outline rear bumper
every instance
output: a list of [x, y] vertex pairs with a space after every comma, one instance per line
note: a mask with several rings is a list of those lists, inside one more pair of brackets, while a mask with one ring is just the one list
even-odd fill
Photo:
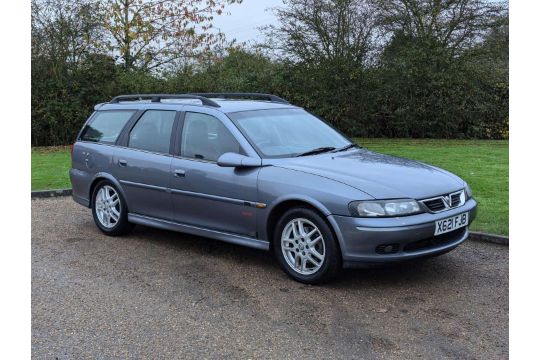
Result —
[[72, 185], [72, 197], [74, 201], [86, 207], [90, 207], [90, 202], [88, 196], [90, 185], [93, 179], [91, 174], [87, 172], [76, 169], [71, 168], [69, 172], [70, 181]]
[[343, 263], [344, 267], [353, 267], [360, 264], [382, 263], [404, 261], [417, 258], [434, 256], [450, 251], [466, 240], [469, 234], [467, 227], [434, 237], [436, 221], [467, 212], [469, 213], [469, 225], [476, 216], [477, 202], [473, 199], [469, 199], [463, 206], [436, 214], [430, 214], [426, 213], [398, 218], [359, 218], [331, 215], [327, 217], [337, 230], [337, 236], [341, 246]]

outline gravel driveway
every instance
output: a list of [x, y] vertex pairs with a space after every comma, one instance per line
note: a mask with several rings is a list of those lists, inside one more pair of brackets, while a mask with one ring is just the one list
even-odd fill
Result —
[[32, 357], [41, 359], [128, 358], [164, 359], [185, 358], [322, 358], [400, 359], [405, 358], [497, 359], [508, 357], [508, 247], [468, 241], [450, 254], [418, 263], [368, 270], [348, 270], [332, 283], [322, 286], [307, 286], [289, 280], [267, 253], [202, 238], [137, 226], [131, 235], [117, 238], [103, 236], [94, 225], [90, 210], [77, 205], [70, 198], [32, 199]]

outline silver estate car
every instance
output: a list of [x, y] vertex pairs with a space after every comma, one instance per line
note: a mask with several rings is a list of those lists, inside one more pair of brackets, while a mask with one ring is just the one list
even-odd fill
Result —
[[313, 284], [328, 280], [343, 267], [400, 261], [439, 255], [453, 249], [468, 238], [468, 226], [475, 218], [477, 204], [467, 184], [457, 176], [439, 168], [415, 161], [376, 153], [360, 147], [318, 117], [274, 95], [245, 93], [122, 95], [95, 107], [95, 111], [83, 126], [73, 147], [70, 175], [74, 201], [91, 208], [96, 225], [107, 235], [121, 235], [137, 224], [193, 234], [273, 252], [284, 271], [296, 281]]

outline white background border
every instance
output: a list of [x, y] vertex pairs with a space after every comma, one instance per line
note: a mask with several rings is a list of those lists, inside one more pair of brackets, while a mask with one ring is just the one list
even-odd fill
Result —
[[1, 276], [0, 317], [1, 324], [0, 333], [0, 359], [20, 359], [31, 358], [31, 238], [30, 160], [31, 103], [30, 86], [30, 1], [2, 1], [0, 15], [1, 52], [0, 59], [0, 107], [2, 108], [0, 118], [0, 190], [2, 195], [0, 199], [0, 272]]
[[[1, 96], [0, 149], [1, 184], [0, 215], [2, 229], [0, 237], [1, 311], [0, 358], [31, 358], [31, 269], [30, 130], [30, 1], [7, 1], [2, 3], [2, 9], [0, 13], [1, 61], [0, 91]], [[510, 4], [511, 31], [510, 80], [511, 95], [510, 100], [510, 196], [511, 275], [510, 280], [510, 333], [511, 357], [517, 359], [528, 358], [538, 354], [539, 335], [540, 277], [540, 236], [538, 228], [540, 224], [539, 198], [540, 186], [540, 52], [540, 1], [513, 0]]]
[[540, 233], [538, 227], [540, 223], [539, 198], [540, 186], [540, 78], [539, 74], [540, 60], [539, 46], [540, 42], [540, 1], [512, 0], [510, 4], [510, 354], [513, 359], [524, 359], [538, 357], [540, 340], [540, 321], [539, 317], [540, 295], [539, 285], [540, 251]]

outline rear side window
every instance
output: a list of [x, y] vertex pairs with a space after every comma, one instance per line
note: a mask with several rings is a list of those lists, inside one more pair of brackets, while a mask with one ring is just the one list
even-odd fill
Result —
[[144, 113], [130, 132], [128, 147], [159, 153], [169, 153], [172, 130], [176, 113], [176, 111], [149, 110]]
[[115, 143], [120, 133], [127, 122], [131, 117], [135, 111], [101, 111], [96, 113], [90, 124], [86, 125], [82, 132], [81, 137], [80, 135], [81, 140], [108, 143]]

